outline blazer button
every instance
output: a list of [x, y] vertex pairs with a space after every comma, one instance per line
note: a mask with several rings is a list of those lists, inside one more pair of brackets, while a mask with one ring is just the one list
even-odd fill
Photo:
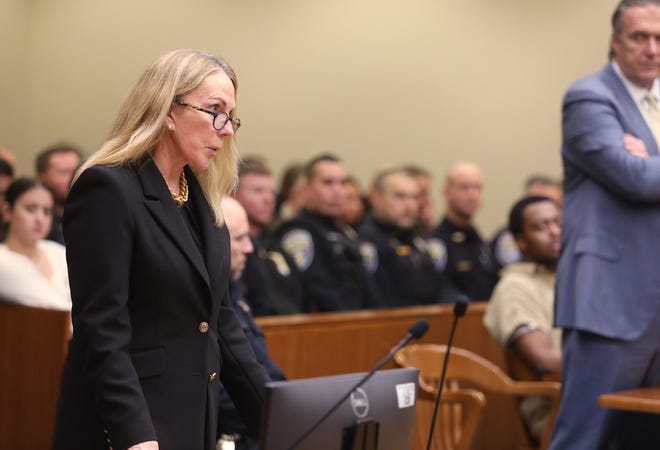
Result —
[[198, 328], [200, 333], [204, 334], [208, 332], [209, 328], [209, 324], [206, 322], [200, 322], [200, 323]]
[[218, 373], [214, 372], [209, 376], [209, 381], [211, 382], [215, 381], [216, 377], [217, 379], [217, 374]]

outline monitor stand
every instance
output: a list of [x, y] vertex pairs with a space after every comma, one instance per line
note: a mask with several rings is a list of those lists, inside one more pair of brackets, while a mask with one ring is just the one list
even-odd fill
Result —
[[378, 437], [379, 423], [371, 419], [366, 419], [357, 422], [350, 426], [344, 428], [343, 432], [342, 445], [341, 450], [377, 450], [378, 446]]

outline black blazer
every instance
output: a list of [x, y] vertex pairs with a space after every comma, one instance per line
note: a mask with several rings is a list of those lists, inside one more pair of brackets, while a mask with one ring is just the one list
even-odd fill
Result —
[[73, 303], [74, 330], [64, 371], [53, 449], [124, 449], [140, 441], [157, 440], [161, 450], [211, 450], [215, 446], [220, 377], [249, 426], [258, 429], [264, 384], [269, 378], [257, 361], [234, 314], [227, 306], [230, 262], [229, 237], [227, 227], [217, 228], [197, 180], [189, 167], [185, 168], [192, 205], [195, 211], [204, 251], [201, 255], [156, 166], [149, 156], [136, 164], [125, 167], [94, 166], [86, 170], [73, 186], [65, 207], [63, 231], [67, 244], [67, 259]]

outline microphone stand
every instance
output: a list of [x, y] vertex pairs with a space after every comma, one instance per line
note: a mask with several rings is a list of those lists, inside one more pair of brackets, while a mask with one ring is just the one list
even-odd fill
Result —
[[435, 401], [434, 410], [430, 427], [429, 436], [426, 450], [431, 450], [431, 446], [435, 425], [437, 418], [441, 396], [442, 394], [450, 353], [455, 332], [459, 318], [465, 315], [469, 302], [466, 296], [460, 296], [454, 306], [454, 316], [443, 363], [438, 389], [438, 394]]
[[292, 450], [300, 444], [305, 439], [343, 403], [354, 391], [365, 383], [381, 368], [392, 358], [394, 354], [412, 340], [421, 337], [428, 329], [428, 322], [424, 320], [420, 320], [413, 325], [408, 333], [385, 357], [350, 389], [323, 415], [308, 427], [302, 435], [291, 445], [286, 450]]

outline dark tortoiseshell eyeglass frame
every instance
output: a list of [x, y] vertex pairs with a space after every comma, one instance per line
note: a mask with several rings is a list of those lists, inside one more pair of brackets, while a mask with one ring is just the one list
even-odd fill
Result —
[[186, 107], [209, 114], [213, 117], [212, 125], [214, 129], [219, 131], [223, 129], [229, 121], [234, 132], [236, 132], [240, 128], [241, 124], [241, 120], [237, 117], [231, 118], [227, 113], [223, 112], [216, 112], [212, 111], [196, 106], [187, 103], [182, 101], [175, 101], [173, 104]]

